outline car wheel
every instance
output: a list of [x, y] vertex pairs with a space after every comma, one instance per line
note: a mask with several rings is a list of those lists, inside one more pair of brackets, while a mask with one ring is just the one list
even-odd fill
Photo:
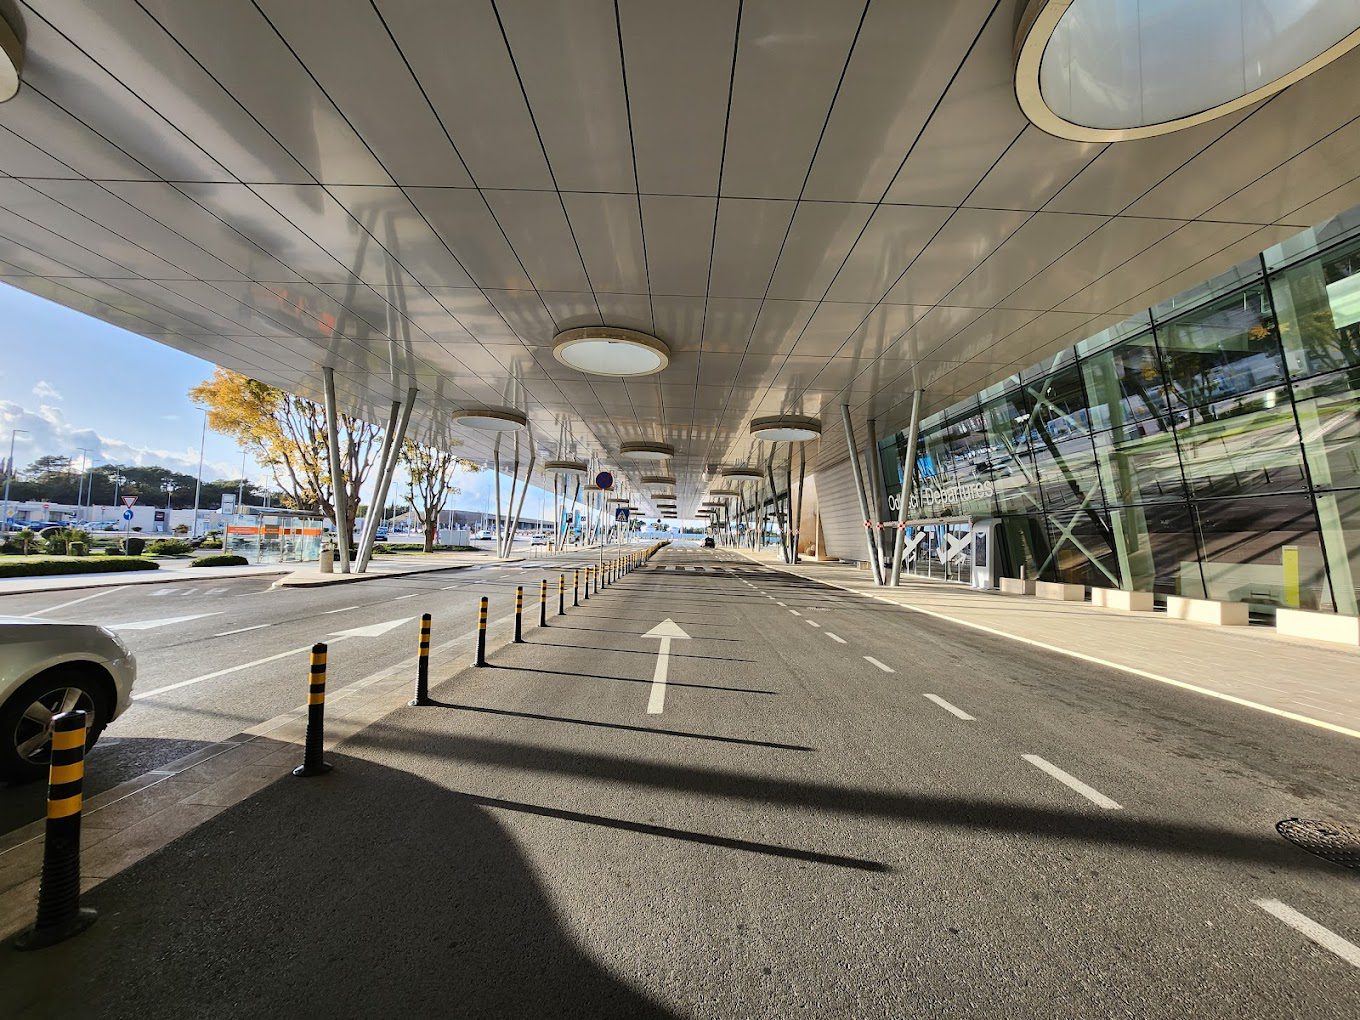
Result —
[[92, 747], [106, 724], [108, 714], [103, 693], [87, 672], [79, 667], [61, 666], [46, 671], [23, 685], [0, 709], [0, 778], [10, 782], [32, 781], [47, 774], [50, 762], [52, 719], [62, 712], [80, 709], [88, 712], [86, 748]]

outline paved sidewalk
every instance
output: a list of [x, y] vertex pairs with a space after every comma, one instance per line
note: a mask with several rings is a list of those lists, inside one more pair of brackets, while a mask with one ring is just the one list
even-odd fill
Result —
[[1161, 613], [1127, 613], [1080, 603], [1064, 603], [976, 590], [957, 584], [905, 576], [898, 589], [875, 587], [868, 573], [843, 563], [803, 562], [793, 568], [771, 557], [741, 551], [751, 560], [905, 608], [1159, 682], [1175, 685], [1360, 739], [1360, 652], [1277, 636], [1272, 629], [1245, 627], [1221, 628], [1168, 619]]

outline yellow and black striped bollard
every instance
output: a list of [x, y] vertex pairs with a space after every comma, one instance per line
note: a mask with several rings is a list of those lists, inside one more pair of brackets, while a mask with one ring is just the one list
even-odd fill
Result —
[[42, 864], [35, 924], [15, 939], [14, 946], [22, 950], [41, 949], [65, 940], [88, 928], [97, 917], [94, 909], [80, 907], [80, 837], [87, 712], [76, 710], [56, 715], [53, 721], [49, 783]]
[[588, 564], [585, 568], [584, 600], [588, 600], [591, 593], [591, 581], [593, 568]]
[[415, 698], [409, 704], [413, 707], [427, 706], [433, 704], [428, 695], [429, 658], [432, 622], [432, 614], [426, 613], [421, 615], [418, 649], [418, 668]]
[[523, 594], [523, 586], [516, 586], [514, 625], [514, 643], [523, 643], [522, 630]]
[[324, 716], [327, 663], [327, 644], [317, 643], [312, 646], [309, 670], [309, 689], [307, 705], [307, 719], [303, 763], [292, 771], [294, 776], [309, 777], [324, 774], [332, 769], [332, 765], [323, 760], [324, 740]]
[[486, 652], [486, 637], [489, 603], [488, 597], [482, 596], [479, 603], [478, 627], [475, 659], [473, 665], [477, 667], [483, 667], [487, 665]]
[[545, 577], [540, 584], [540, 626], [544, 627], [548, 626], [546, 605], [547, 605], [547, 581]]
[[580, 568], [573, 568], [573, 607], [579, 607], [580, 603], [579, 598], [579, 580]]
[[559, 586], [558, 590], [559, 600], [559, 604], [558, 615], [565, 615], [565, 573], [559, 573]]

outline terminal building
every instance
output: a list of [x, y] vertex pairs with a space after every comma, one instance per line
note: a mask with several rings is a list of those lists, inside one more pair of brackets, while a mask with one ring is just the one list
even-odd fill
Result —
[[603, 0], [430, 4], [344, 0], [262, 0], [257, 4], [94, 1], [5, 5], [10, 94], [0, 106], [0, 280], [433, 445], [458, 439], [462, 453], [552, 489], [607, 469], [640, 514], [686, 521], [707, 510], [738, 541], [772, 507], [802, 548], [891, 574], [900, 550], [903, 572], [987, 586], [1009, 576], [1244, 603], [1261, 615], [1286, 607], [1355, 616], [1360, 575], [1360, 175], [1360, 20], [1350, 3], [1140, 4], [1110, 0], [607, 2]]

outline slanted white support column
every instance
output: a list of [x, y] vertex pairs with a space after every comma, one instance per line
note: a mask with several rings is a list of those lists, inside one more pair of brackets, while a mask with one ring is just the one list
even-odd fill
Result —
[[346, 512], [346, 497], [339, 444], [338, 414], [333, 367], [323, 366], [324, 401], [330, 473], [332, 487], [334, 514], [339, 555], [340, 573], [350, 573], [349, 549], [350, 545], [350, 530]]
[[400, 456], [417, 392], [416, 386], [408, 390], [405, 402], [394, 402], [380, 462], [380, 471], [378, 480], [356, 563], [357, 573], [364, 573], [370, 560], [386, 500]]
[[529, 460], [520, 488], [520, 497], [509, 534], [505, 556], [509, 557], [512, 553], [514, 536], [516, 535], [532, 472], [536, 464], [536, 450], [531, 436], [529, 440], [530, 453]]
[[896, 587], [899, 583], [904, 553], [905, 533], [905, 522], [907, 518], [913, 489], [920, 420], [920, 409], [923, 391], [918, 389], [914, 392], [907, 444], [901, 467], [902, 477], [896, 534], [894, 540], [890, 584]]
[[863, 474], [863, 468], [856, 442], [848, 404], [842, 404], [841, 408], [843, 424], [849, 451], [852, 468], [852, 473], [862, 518], [865, 523], [866, 548], [870, 559], [876, 585], [882, 586], [884, 582], [882, 568], [870, 522], [870, 512]]

